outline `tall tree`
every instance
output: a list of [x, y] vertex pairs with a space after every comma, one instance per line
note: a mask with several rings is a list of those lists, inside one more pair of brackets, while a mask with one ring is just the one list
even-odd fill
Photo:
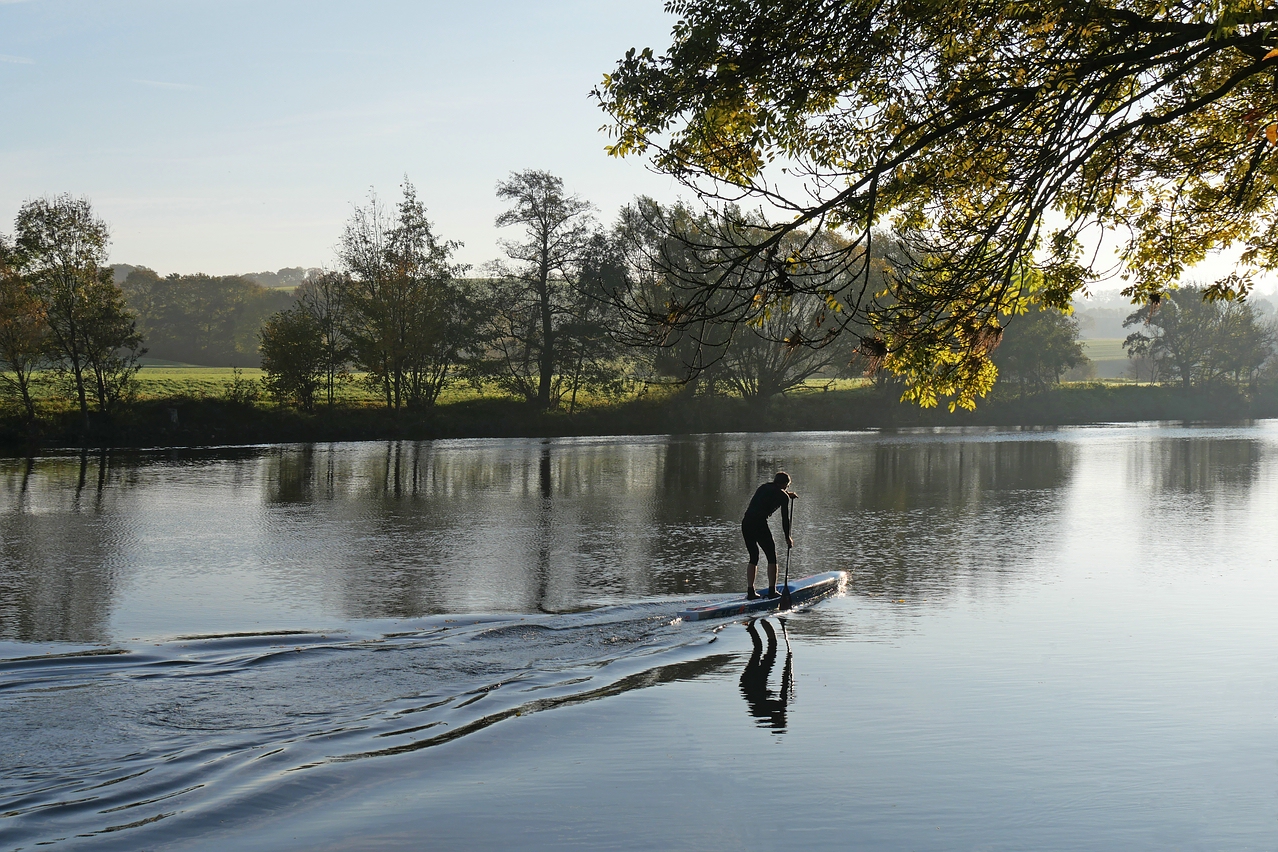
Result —
[[[612, 232], [622, 255], [625, 274], [611, 291], [612, 302], [620, 308], [613, 319], [619, 337], [637, 350], [649, 353], [654, 376], [683, 382], [685, 394], [694, 394], [702, 387], [713, 389], [723, 374], [724, 358], [733, 335], [741, 329], [719, 319], [724, 296], [707, 286], [706, 276], [712, 273], [701, 260], [693, 245], [698, 240], [711, 244], [715, 240], [701, 236], [711, 232], [714, 218], [709, 212], [699, 214], [684, 204], [664, 205], [648, 197], [640, 197], [622, 209]], [[698, 322], [664, 324], [647, 321], [670, 303], [705, 297]]]
[[[611, 291], [612, 303], [622, 305], [619, 319], [640, 317], [635, 323], [620, 323], [617, 333], [629, 344], [657, 349], [655, 365], [662, 374], [710, 387], [726, 384], [747, 397], [766, 398], [781, 393], [828, 368], [845, 369], [868, 329], [863, 325], [846, 326], [839, 317], [842, 307], [828, 288], [815, 293], [792, 287], [787, 278], [771, 283], [756, 275], [753, 280], [763, 307], [747, 322], [736, 322], [728, 305], [730, 298], [712, 285], [721, 259], [760, 237], [768, 228], [762, 216], [744, 214], [735, 208], [696, 212], [681, 204], [665, 206], [645, 197], [624, 208], [615, 230], [617, 242], [624, 247], [627, 273], [621, 285]], [[824, 255], [836, 254], [842, 246], [839, 235], [826, 231], [813, 234], [794, 232], [781, 245], [788, 250], [819, 247]], [[642, 320], [672, 304], [698, 303], [699, 320], [695, 323], [653, 324]], [[871, 286], [882, 287], [892, 242], [881, 239], [871, 269]], [[797, 275], [813, 273], [807, 262], [795, 266]], [[825, 335], [821, 346], [810, 345], [817, 334]], [[828, 269], [832, 283], [841, 280]], [[854, 334], [838, 334], [851, 328]]]
[[496, 309], [500, 326], [497, 341], [510, 383], [543, 408], [554, 402], [556, 377], [573, 358], [561, 348], [561, 327], [573, 317], [567, 304], [577, 283], [581, 263], [592, 233], [591, 204], [573, 195], [565, 195], [563, 180], [545, 171], [529, 170], [515, 173], [497, 185], [497, 196], [512, 205], [495, 219], [498, 227], [521, 226], [524, 240], [501, 242], [512, 265], [499, 266], [498, 277], [509, 285], [500, 289]]
[[89, 425], [89, 396], [94, 395], [99, 410], [109, 414], [115, 403], [126, 395], [138, 366], [137, 359], [143, 352], [140, 335], [107, 263], [108, 226], [94, 214], [89, 200], [65, 194], [26, 202], [20, 209], [15, 223], [17, 249], [26, 273], [43, 305], [50, 333], [49, 350], [52, 360], [71, 380], [87, 432]]
[[1002, 379], [1014, 382], [1020, 395], [1043, 390], [1058, 383], [1067, 371], [1086, 362], [1086, 357], [1079, 339], [1079, 324], [1075, 318], [1056, 309], [1050, 308], [1041, 310], [1035, 309], [1009, 322], [993, 358]]
[[614, 235], [597, 232], [588, 239], [579, 264], [577, 280], [567, 299], [567, 320], [557, 331], [565, 381], [569, 415], [575, 411], [579, 391], [588, 387], [592, 392], [614, 395], [623, 389], [633, 352], [623, 345], [615, 327], [616, 312], [613, 306], [613, 294], [622, 286], [627, 272], [622, 249]]
[[28, 423], [35, 421], [36, 410], [32, 389], [34, 374], [44, 358], [47, 344], [48, 330], [44, 308], [27, 280], [18, 273], [16, 256], [8, 242], [0, 234], [0, 366], [5, 371], [0, 373], [0, 386], [11, 394], [16, 395], [21, 403]]
[[666, 8], [679, 16], [669, 50], [628, 52], [595, 94], [612, 119], [613, 155], [650, 154], [655, 165], [712, 200], [750, 198], [772, 211], [774, 224], [753, 243], [723, 257], [708, 287], [726, 298], [672, 301], [647, 317], [653, 324], [684, 325], [700, 322], [710, 311], [733, 322], [751, 322], [781, 295], [760, 278], [815, 293], [833, 289], [826, 275], [794, 274], [805, 254], [780, 251], [787, 234], [833, 228], [845, 233], [842, 267], [865, 272], [877, 228], [890, 223], [910, 250], [910, 261], [882, 288], [860, 288], [853, 274], [836, 293], [843, 323], [866, 322], [874, 328], [888, 368], [907, 378], [907, 397], [929, 405], [943, 395], [968, 408], [993, 384], [990, 356], [1001, 316], [1038, 304], [1063, 309], [1099, 270], [1083, 250], [1103, 231], [1116, 236], [1134, 300], [1155, 301], [1212, 248], [1240, 246], [1245, 270], [1208, 288], [1208, 297], [1237, 298], [1250, 286], [1245, 268], [1278, 266], [1278, 103], [1273, 96], [1278, 59], [1278, 8], [1258, 0], [1112, 0], [1108, 2], [973, 0], [946, 3], [868, 0], [671, 0]]
[[412, 184], [405, 179], [401, 201], [392, 212], [373, 194], [367, 206], [357, 209], [345, 229], [338, 254], [349, 284], [343, 302], [346, 325], [355, 363], [365, 372], [371, 385], [381, 392], [389, 408], [432, 404], [463, 357], [464, 336], [458, 333], [456, 322], [462, 293], [457, 277], [464, 268], [451, 262], [452, 253], [462, 244], [438, 239]]
[[98, 279], [86, 293], [86, 310], [83, 323], [84, 355], [90, 373], [98, 411], [108, 415], [114, 413], [119, 403], [129, 400], [135, 391], [135, 376], [141, 368], [139, 358], [147, 352], [133, 315], [128, 311], [122, 290], [115, 284], [110, 269], [99, 271]]
[[334, 405], [336, 384], [345, 374], [345, 370], [351, 356], [350, 341], [346, 333], [343, 299], [350, 286], [347, 276], [334, 271], [325, 271], [306, 279], [296, 292], [299, 301], [316, 321], [320, 334], [323, 353], [322, 378], [327, 406]]
[[1272, 322], [1265, 321], [1253, 305], [1247, 302], [1225, 304], [1220, 322], [1220, 340], [1215, 351], [1215, 362], [1222, 376], [1226, 376], [1238, 387], [1253, 386], [1262, 369], [1275, 356], [1275, 348], [1278, 344], [1278, 335]]

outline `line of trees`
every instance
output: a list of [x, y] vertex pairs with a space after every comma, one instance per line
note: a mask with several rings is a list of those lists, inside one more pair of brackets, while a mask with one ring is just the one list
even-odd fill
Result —
[[[160, 276], [145, 267], [130, 267], [119, 285], [106, 261], [110, 234], [87, 200], [65, 195], [26, 202], [18, 213], [12, 239], [0, 236], [0, 390], [34, 422], [40, 382], [75, 401], [87, 432], [93, 412], [108, 417], [133, 395], [145, 341], [166, 358], [194, 363], [249, 364], [259, 358], [272, 394], [309, 410], [320, 402], [334, 405], [342, 382], [361, 381], [392, 410], [429, 408], [452, 381], [499, 388], [540, 408], [576, 408], [580, 394], [612, 395], [637, 382], [684, 382], [685, 393], [730, 393], [761, 403], [812, 378], [874, 374], [886, 355], [874, 319], [848, 319], [844, 295], [854, 288], [879, 289], [904, 263], [906, 248], [886, 234], [877, 236], [869, 261], [856, 271], [836, 269], [846, 245], [833, 230], [791, 231], [775, 247], [790, 271], [781, 278], [766, 270], [737, 269], [738, 284], [755, 288], [757, 308], [708, 286], [729, 258], [770, 226], [761, 217], [734, 209], [698, 211], [639, 197], [604, 227], [590, 203], [567, 191], [558, 176], [529, 169], [498, 183], [497, 196], [510, 205], [495, 221], [512, 236], [501, 243], [506, 257], [475, 278], [453, 258], [460, 244], [439, 237], [410, 181], [392, 206], [375, 197], [355, 209], [339, 240], [336, 270], [311, 270], [294, 291], [270, 290], [242, 277]], [[1191, 285], [1128, 317], [1127, 351], [1158, 381], [1177, 381], [1187, 388], [1221, 382], [1253, 390], [1275, 355], [1276, 331], [1246, 302], [1204, 301], [1205, 288]], [[1075, 319], [1053, 308], [1035, 306], [982, 335], [1001, 377], [1024, 395], [1055, 385], [1066, 371], [1085, 363]], [[654, 326], [650, 317], [691, 307], [699, 320]], [[803, 277], [829, 282], [824, 288], [792, 283]]]
[[131, 394], [143, 349], [141, 333], [107, 262], [110, 229], [94, 213], [89, 200], [65, 194], [26, 202], [17, 213], [13, 241], [0, 237], [0, 371], [0, 383], [19, 400], [28, 423], [34, 422], [37, 413], [33, 388], [38, 371], [50, 369], [57, 385], [75, 398], [87, 433], [91, 410], [109, 417]]
[[294, 300], [293, 289], [270, 289], [244, 276], [172, 275], [162, 277], [147, 267], [130, 267], [120, 282], [128, 307], [137, 319], [138, 329], [145, 339], [150, 357], [197, 365], [247, 367], [258, 366], [258, 332], [271, 314], [291, 306]]
[[260, 352], [268, 386], [277, 397], [310, 409], [320, 398], [332, 405], [339, 384], [358, 375], [393, 410], [432, 406], [449, 380], [495, 386], [538, 407], [575, 409], [580, 393], [616, 394], [630, 382], [694, 378], [689, 389], [732, 392], [763, 401], [819, 374], [845, 374], [860, 369], [854, 336], [845, 335], [817, 348], [787, 340], [788, 330], [838, 310], [837, 304], [807, 294], [776, 304], [753, 326], [706, 323], [697, 333], [685, 331], [675, 338], [656, 338], [634, 317], [687, 286], [684, 275], [713, 274], [687, 239], [738, 241], [731, 219], [640, 198], [623, 210], [612, 228], [600, 226], [593, 205], [566, 190], [561, 179], [543, 170], [519, 171], [497, 185], [497, 196], [510, 205], [495, 221], [514, 235], [501, 243], [506, 258], [488, 265], [482, 278], [462, 278], [467, 270], [451, 259], [459, 244], [438, 237], [412, 184], [405, 181], [400, 202], [391, 208], [375, 196], [353, 212], [339, 243], [338, 268], [310, 278], [299, 290], [296, 304], [273, 315], [262, 327]]

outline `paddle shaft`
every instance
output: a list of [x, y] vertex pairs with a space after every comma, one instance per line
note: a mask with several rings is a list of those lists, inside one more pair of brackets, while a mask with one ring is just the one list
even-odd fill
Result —
[[[787, 556], [785, 568], [785, 575], [781, 597], [780, 608], [785, 609], [791, 608], [791, 595], [788, 583], [788, 573], [790, 561], [790, 555], [792, 548], [787, 540]], [[788, 498], [790, 502], [789, 508], [790, 528], [788, 539], [793, 540], [795, 500]]]

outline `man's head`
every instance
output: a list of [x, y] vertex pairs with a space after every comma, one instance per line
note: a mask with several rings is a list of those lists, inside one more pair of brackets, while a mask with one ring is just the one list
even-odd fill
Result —
[[789, 474], [783, 471], [778, 471], [774, 477], [774, 483], [779, 485], [781, 488], [785, 488], [789, 486], [791, 482], [791, 478]]

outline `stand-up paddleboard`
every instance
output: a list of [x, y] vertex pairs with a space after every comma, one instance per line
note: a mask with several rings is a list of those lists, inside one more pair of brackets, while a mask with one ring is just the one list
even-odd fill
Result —
[[[736, 616], [779, 609], [782, 597], [777, 597], [748, 600], [741, 596], [689, 608], [679, 614], [684, 620], [693, 621]], [[833, 571], [793, 581], [788, 584], [792, 605], [798, 605], [837, 592], [846, 580], [846, 571]], [[779, 585], [778, 592], [783, 588]]]

